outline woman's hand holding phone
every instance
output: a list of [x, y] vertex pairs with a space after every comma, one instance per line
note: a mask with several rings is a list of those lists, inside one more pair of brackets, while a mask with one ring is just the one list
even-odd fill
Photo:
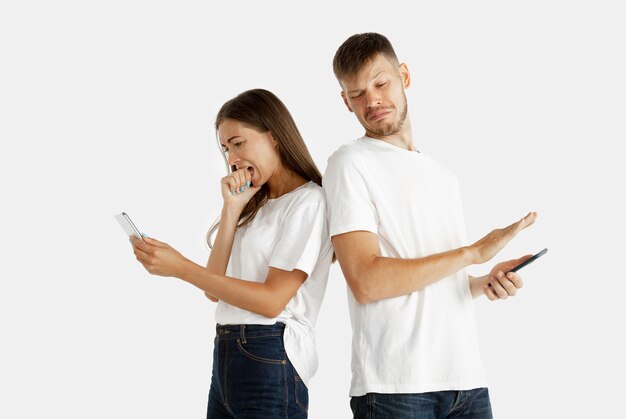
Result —
[[185, 257], [175, 249], [166, 243], [144, 236], [143, 241], [133, 236], [131, 240], [136, 258], [150, 274], [169, 277], [176, 277], [180, 278], [188, 265], [194, 263]]

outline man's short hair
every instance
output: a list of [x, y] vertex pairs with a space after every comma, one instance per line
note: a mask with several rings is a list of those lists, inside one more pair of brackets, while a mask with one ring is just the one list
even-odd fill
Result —
[[389, 40], [384, 36], [380, 34], [371, 32], [352, 35], [337, 50], [333, 60], [333, 70], [336, 77], [339, 80], [346, 76], [350, 76], [358, 73], [362, 68], [373, 60], [378, 54], [382, 54], [388, 58], [392, 63], [399, 63], [394, 50]]

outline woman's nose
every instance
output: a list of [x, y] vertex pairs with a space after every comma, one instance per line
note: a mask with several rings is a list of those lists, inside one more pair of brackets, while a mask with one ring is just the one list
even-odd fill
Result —
[[229, 152], [227, 156], [229, 165], [236, 165], [236, 162], [240, 160], [239, 156], [235, 153], [230, 151]]

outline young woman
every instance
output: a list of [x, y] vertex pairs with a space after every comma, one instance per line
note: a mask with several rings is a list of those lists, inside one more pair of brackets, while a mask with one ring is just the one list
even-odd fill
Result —
[[314, 326], [324, 294], [333, 253], [327, 228], [325, 195], [321, 187], [321, 177], [290, 114], [282, 102], [268, 90], [255, 89], [243, 93], [225, 103], [218, 113], [215, 124], [223, 154], [231, 172], [220, 181], [223, 204], [220, 220], [208, 231], [207, 240], [217, 231], [207, 266], [202, 267], [187, 259], [170, 246], [157, 240], [145, 237], [145, 242], [132, 238], [136, 257], [151, 274], [177, 277], [202, 289], [208, 298], [218, 302], [215, 316], [217, 323], [207, 418], [306, 418], [308, 406], [308, 382], [317, 369]]

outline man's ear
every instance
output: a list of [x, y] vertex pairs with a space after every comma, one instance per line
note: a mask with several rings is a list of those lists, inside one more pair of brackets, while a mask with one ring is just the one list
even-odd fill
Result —
[[341, 94], [341, 96], [343, 100], [344, 103], [350, 112], [352, 113], [353, 111], [350, 106], [348, 102], [347, 98], [344, 91], [342, 89]]
[[403, 64], [400, 64], [399, 69], [400, 76], [402, 80], [404, 88], [407, 89], [410, 85], [411, 80], [410, 75], [410, 73], [408, 67], [405, 63], [401, 63]]

